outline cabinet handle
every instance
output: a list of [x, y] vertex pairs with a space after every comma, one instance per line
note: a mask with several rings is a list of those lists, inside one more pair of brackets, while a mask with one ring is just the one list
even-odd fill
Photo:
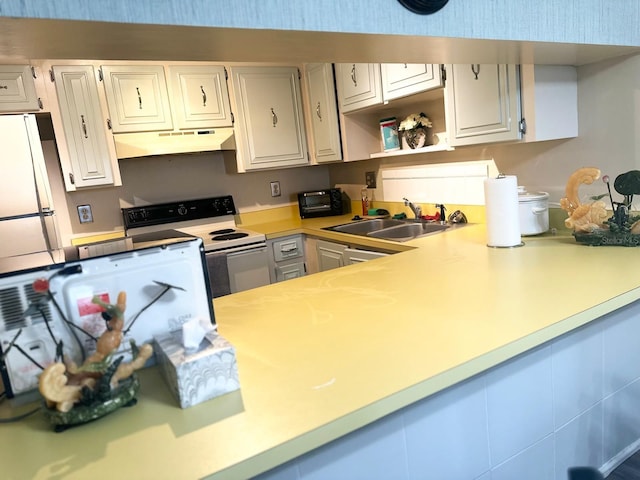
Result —
[[354, 63], [352, 66], [351, 73], [351, 77], [352, 81], [357, 88], [357, 82], [356, 67]]
[[7, 85], [3, 84], [0, 84], [0, 89], [3, 89], [8, 90], [8, 83]]
[[405, 70], [406, 69], [408, 68], [408, 64], [405, 63], [404, 66]]
[[320, 121], [322, 121], [321, 108], [320, 102], [318, 101], [316, 108], [316, 113]]
[[202, 95], [203, 107], [206, 107], [206, 103], [207, 99], [206, 93], [202, 85], [200, 87]]
[[142, 99], [139, 88], [137, 86], [136, 89], [138, 97], [139, 109], [142, 109]]
[[275, 128], [278, 122], [278, 118], [276, 113], [275, 113], [273, 108], [271, 108], [272, 123], [274, 128]]
[[472, 72], [475, 76], [475, 80], [478, 80], [478, 76], [480, 72], [480, 64], [472, 64], [471, 67]]
[[81, 115], [81, 124], [84, 136], [84, 138], [88, 138], [87, 132], [87, 128], [85, 120], [84, 115]]

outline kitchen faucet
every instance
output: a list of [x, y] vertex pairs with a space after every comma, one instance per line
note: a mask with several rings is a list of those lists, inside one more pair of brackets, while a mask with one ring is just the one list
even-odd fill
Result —
[[405, 206], [409, 206], [413, 213], [414, 213], [416, 220], [420, 219], [422, 215], [421, 211], [421, 207], [415, 205], [406, 198], [403, 198]]

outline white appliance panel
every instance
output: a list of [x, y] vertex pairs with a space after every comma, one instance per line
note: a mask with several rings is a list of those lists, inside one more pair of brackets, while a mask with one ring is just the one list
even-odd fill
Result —
[[37, 213], [39, 209], [35, 184], [34, 170], [32, 158], [32, 148], [26, 126], [24, 116], [9, 115], [0, 117], [0, 144], [3, 150], [0, 159], [3, 174], [0, 178], [0, 191], [2, 191], [4, 201], [0, 202], [0, 217]]
[[0, 257], [9, 257], [47, 251], [46, 237], [43, 233], [42, 219], [39, 217], [27, 217], [4, 221], [0, 220]]

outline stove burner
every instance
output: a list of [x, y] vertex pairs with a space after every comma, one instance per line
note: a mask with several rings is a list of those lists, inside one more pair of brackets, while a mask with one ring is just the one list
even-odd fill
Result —
[[223, 229], [217, 230], [210, 232], [210, 235], [216, 235], [233, 233], [235, 230], [231, 228], [227, 228]]
[[217, 235], [211, 238], [215, 241], [220, 241], [237, 239], [242, 238], [248, 236], [248, 233], [242, 232], [236, 232], [232, 233], [228, 233], [219, 235]]

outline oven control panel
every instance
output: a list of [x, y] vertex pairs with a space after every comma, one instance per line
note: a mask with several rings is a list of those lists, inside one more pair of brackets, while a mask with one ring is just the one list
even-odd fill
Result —
[[128, 229], [134, 227], [143, 227], [183, 221], [194, 220], [230, 215], [236, 215], [236, 210], [232, 196], [224, 196], [158, 204], [154, 204], [141, 207], [122, 208], [122, 212], [125, 228]]

